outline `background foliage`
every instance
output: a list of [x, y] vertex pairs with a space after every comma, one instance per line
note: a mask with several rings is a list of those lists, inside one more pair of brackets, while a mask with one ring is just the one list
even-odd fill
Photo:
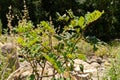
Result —
[[[100, 39], [106, 41], [108, 41], [115, 38], [119, 38], [120, 36], [120, 28], [119, 30], [120, 22], [119, 14], [120, 4], [120, 0], [96, 0], [69, 0], [71, 1], [65, 0], [50, 0], [52, 1], [44, 0], [25, 0], [27, 1], [27, 5], [29, 12], [30, 18], [33, 22], [35, 26], [37, 24], [42, 20], [49, 20], [49, 16], [51, 16], [54, 24], [56, 28], [60, 27], [61, 31], [62, 31], [62, 29], [61, 27], [63, 27], [69, 22], [57, 21], [56, 20], [57, 17], [56, 12], [59, 12], [62, 16], [64, 13], [68, 13], [65, 11], [71, 9], [73, 11], [74, 15], [78, 16], [83, 15], [87, 12], [91, 12], [95, 10], [100, 10], [100, 11], [104, 10], [105, 12], [105, 14], [97, 21], [93, 24], [87, 25], [90, 26], [86, 29], [85, 34], [87, 36], [95, 36]], [[12, 5], [13, 10], [12, 8], [14, 14], [16, 14], [20, 16], [24, 13], [22, 13], [23, 7], [23, 0], [1, 0], [0, 3], [0, 17], [2, 21], [3, 26], [4, 28], [7, 27], [6, 23], [7, 25], [6, 13], [8, 13], [8, 6], [11, 5]], [[18, 21], [15, 17], [13, 21], [13, 26], [15, 26], [17, 21]]]

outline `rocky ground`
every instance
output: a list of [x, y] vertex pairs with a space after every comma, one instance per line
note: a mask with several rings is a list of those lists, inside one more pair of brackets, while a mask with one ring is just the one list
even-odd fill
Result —
[[[102, 58], [92, 55], [94, 56], [89, 56], [87, 59], [87, 61], [84, 61], [79, 59], [75, 59], [74, 62], [74, 72], [71, 72], [71, 73], [74, 77], [74, 79], [72, 80], [102, 80], [102, 78], [104, 75], [104, 73], [106, 69], [106, 67], [110, 66], [110, 62], [108, 58], [104, 57], [106, 58]], [[11, 80], [12, 77], [21, 76], [23, 78], [32, 74], [32, 68], [31, 68], [29, 63], [26, 61], [22, 62], [20, 62], [20, 68], [19, 68], [14, 72], [11, 74], [10, 75], [8, 79], [6, 80]], [[52, 74], [52, 68], [51, 68], [48, 66], [46, 67], [46, 71], [48, 74]], [[78, 72], [80, 71], [79, 65], [82, 64], [84, 66], [84, 70], [83, 73]], [[43, 78], [43, 80], [50, 80], [50, 77], [49, 79], [47, 78]], [[0, 47], [4, 46], [1, 42], [0, 44]], [[39, 70], [41, 71], [40, 67]], [[58, 74], [57, 76], [59, 76]]]
[[[75, 59], [74, 62], [75, 62], [74, 67], [74, 72], [70, 73], [74, 76], [73, 80], [102, 80], [103, 76], [104, 76], [104, 72], [105, 72], [107, 66], [110, 66], [109, 60], [103, 59], [102, 58], [93, 56], [92, 58], [86, 61], [84, 61], [79, 59]], [[20, 63], [20, 68], [22, 68], [15, 73], [14, 74], [13, 76], [21, 76], [21, 78], [23, 78], [32, 74], [32, 68], [31, 68], [29, 63], [25, 61]], [[53, 72], [52, 68], [48, 67], [46, 67], [46, 73], [51, 74], [52, 74], [52, 70]], [[79, 65], [82, 64], [84, 67], [84, 73], [79, 73], [80, 71]], [[43, 78], [43, 80], [49, 80], [52, 78]], [[41, 71], [40, 68], [39, 70]], [[58, 74], [57, 77], [59, 76]]]

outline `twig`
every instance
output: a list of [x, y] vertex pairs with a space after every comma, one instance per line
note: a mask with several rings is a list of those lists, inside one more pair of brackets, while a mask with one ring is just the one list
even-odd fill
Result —
[[[49, 45], [51, 48], [51, 52], [54, 52], [52, 40], [52, 36], [53, 36], [51, 32], [50, 31], [48, 35], [49, 39]], [[51, 26], [53, 22], [52, 21], [52, 17], [50, 15], [49, 20], [50, 20], [50, 24]]]
[[42, 68], [44, 67], [40, 64], [41, 60], [37, 60], [38, 65]]
[[[42, 69], [41, 75], [43, 75], [46, 64], [46, 59], [44, 62], [44, 65]], [[42, 80], [43, 77], [40, 77], [40, 80]]]
[[48, 75], [41, 76], [38, 78], [49, 77], [50, 77], [55, 75], [59, 72], [55, 72], [54, 74]]
[[46, 50], [50, 52], [51, 51], [42, 44], [40, 45], [43, 46]]
[[74, 44], [73, 49], [72, 47], [71, 53], [73, 53], [75, 47], [78, 42], [82, 37], [82, 33], [81, 35], [76, 41]]
[[50, 31], [48, 36], [49, 38], [49, 45], [51, 49], [51, 52], [53, 52], [52, 40], [52, 33]]

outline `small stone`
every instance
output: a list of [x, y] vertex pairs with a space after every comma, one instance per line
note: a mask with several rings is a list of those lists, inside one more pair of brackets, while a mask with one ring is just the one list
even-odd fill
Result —
[[100, 58], [100, 57], [96, 59], [97, 63], [102, 64], [103, 63], [102, 58]]
[[104, 65], [106, 66], [110, 66], [111, 64], [107, 61], [105, 61]]
[[76, 78], [73, 80], [91, 80], [91, 74], [89, 73], [85, 73], [81, 74], [76, 74], [72, 75]]
[[88, 60], [89, 65], [90, 64], [97, 61], [96, 60], [96, 59], [93, 58], [93, 59]]
[[93, 62], [92, 64], [91, 62], [91, 66], [95, 68], [101, 67], [99, 66], [101, 65], [95, 62]]
[[6, 58], [7, 54], [12, 54], [10, 53], [16, 54], [16, 48], [14, 44], [10, 43], [8, 43], [4, 44], [1, 48], [2, 54], [5, 55]]

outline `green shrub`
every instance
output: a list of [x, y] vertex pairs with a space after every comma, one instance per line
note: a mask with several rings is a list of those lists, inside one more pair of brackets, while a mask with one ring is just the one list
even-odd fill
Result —
[[[73, 12], [69, 12], [72, 17], [73, 15], [73, 19], [70, 22], [68, 26], [66, 25], [62, 33], [60, 34], [56, 34], [55, 29], [53, 24], [52, 26], [52, 21], [49, 22], [45, 21], [41, 21], [40, 24], [38, 24], [37, 28], [34, 27], [31, 21], [23, 20], [19, 23], [15, 30], [17, 34], [17, 42], [19, 45], [21, 49], [20, 52], [24, 57], [24, 59], [28, 61], [33, 69], [33, 74], [35, 79], [41, 79], [45, 76], [46, 77], [50, 77], [50, 75], [44, 75], [45, 67], [47, 63], [48, 62], [49, 62], [53, 69], [53, 72], [52, 77], [54, 77], [57, 73], [59, 74], [63, 74], [64, 72], [68, 72], [73, 71], [73, 64], [74, 64], [73, 60], [77, 58], [85, 60], [86, 59], [85, 55], [80, 53], [78, 47], [77, 43], [82, 39], [83, 39], [83, 35], [82, 34], [85, 28], [89, 23], [91, 23], [99, 18], [104, 12], [101, 12], [97, 10], [94, 11], [94, 12], [86, 14], [83, 18], [83, 16], [79, 17], [75, 17], [72, 13]], [[68, 17], [68, 20], [70, 16], [60, 16], [59, 14], [58, 20], [67, 20]], [[38, 65], [40, 66], [42, 70], [40, 74], [38, 73], [37, 69]], [[74, 33], [69, 33], [68, 30], [73, 30], [76, 32]], [[79, 26], [76, 30], [75, 26]], [[52, 41], [55, 40], [54, 42]], [[82, 32], [80, 32], [81, 30]]]

